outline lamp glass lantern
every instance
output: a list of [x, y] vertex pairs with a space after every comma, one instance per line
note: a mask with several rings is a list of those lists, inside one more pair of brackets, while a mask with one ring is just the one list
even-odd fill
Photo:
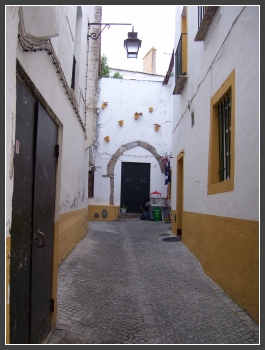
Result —
[[137, 58], [139, 49], [141, 46], [141, 40], [137, 38], [138, 33], [136, 32], [134, 32], [134, 27], [132, 27], [132, 32], [128, 32], [128, 37], [125, 41], [124, 39], [124, 46], [126, 50], [127, 54], [127, 58]]

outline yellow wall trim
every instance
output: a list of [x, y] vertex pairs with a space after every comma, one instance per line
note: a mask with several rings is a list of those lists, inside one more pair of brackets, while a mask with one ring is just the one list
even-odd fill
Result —
[[218, 284], [229, 296], [233, 300], [253, 318], [257, 322], [259, 322], [259, 222], [233, 218], [187, 212], [184, 211], [182, 221], [182, 241], [199, 260], [206, 274]]
[[172, 209], [171, 209], [172, 225], [172, 233], [175, 235], [177, 235], [177, 211]]
[[52, 297], [54, 301], [54, 312], [52, 313], [51, 324], [51, 329], [53, 330], [55, 326], [57, 319], [57, 299], [58, 279], [58, 273], [59, 257], [58, 259], [59, 253], [59, 222], [55, 222], [54, 227], [53, 248], [54, 246], [53, 253], [53, 260], [52, 281]]
[[[210, 195], [232, 191], [234, 190], [234, 175], [235, 153], [235, 71], [234, 69], [221, 86], [213, 96], [212, 96], [210, 104], [210, 127], [209, 148], [208, 171], [208, 190], [207, 194]], [[231, 128], [230, 169], [230, 179], [225, 181], [220, 181], [219, 174], [219, 146], [218, 139], [219, 141], [218, 132], [217, 103], [222, 97], [230, 88], [231, 90]]]
[[[112, 205], [108, 204], [104, 205], [99, 205], [93, 204], [88, 206], [88, 213], [89, 221], [113, 221], [118, 220], [120, 212], [120, 206]], [[102, 214], [104, 214], [101, 212], [105, 209], [107, 212], [107, 217], [104, 218]]]
[[176, 181], [177, 187], [177, 199], [176, 197], [177, 203], [176, 201], [177, 207], [176, 213], [177, 217], [177, 234], [181, 236], [182, 224], [182, 214], [184, 203], [184, 170], [185, 168], [184, 163], [184, 159], [185, 151], [183, 148], [182, 150], [177, 156], [177, 170], [176, 168], [177, 177]]
[[9, 295], [10, 277], [10, 261], [9, 256], [10, 258], [11, 237], [9, 236], [10, 237], [6, 237], [6, 344], [9, 344], [10, 342], [10, 314], [9, 299]]
[[82, 209], [63, 214], [60, 215], [59, 222], [54, 223], [59, 226], [58, 249], [58, 263], [59, 265], [74, 248], [77, 244], [85, 235], [87, 231], [88, 225], [88, 216], [87, 208]]
[[183, 6], [185, 7], [185, 14], [186, 15], [182, 14], [181, 19], [181, 33], [184, 33], [184, 35], [182, 35], [182, 73], [184, 73], [184, 72], [188, 73], [187, 68], [188, 70], [188, 39], [187, 24], [188, 8], [187, 6]]

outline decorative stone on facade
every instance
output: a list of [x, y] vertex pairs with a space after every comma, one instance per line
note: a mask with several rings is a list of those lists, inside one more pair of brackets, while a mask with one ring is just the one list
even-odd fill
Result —
[[154, 147], [145, 142], [139, 141], [134, 141], [122, 146], [113, 154], [113, 155], [107, 165], [107, 175], [101, 175], [110, 177], [110, 196], [109, 203], [110, 205], [114, 205], [113, 196], [114, 198], [114, 176], [113, 172], [117, 161], [122, 154], [128, 150], [139, 146], [140, 147], [144, 148], [150, 152], [157, 160], [159, 164], [162, 173], [166, 172], [165, 171], [164, 167], [159, 160], [163, 157], [162, 156], [158, 154]]

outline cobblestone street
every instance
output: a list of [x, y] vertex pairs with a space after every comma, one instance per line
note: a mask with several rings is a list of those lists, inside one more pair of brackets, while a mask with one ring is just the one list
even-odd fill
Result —
[[107, 222], [90, 222], [90, 228], [83, 239], [59, 267], [58, 294], [58, 314], [56, 327], [49, 340], [48, 344], [259, 344], [259, 326], [210, 279], [204, 273], [198, 260], [181, 241], [163, 241], [164, 238], [173, 237], [170, 228], [170, 223], [133, 219]]

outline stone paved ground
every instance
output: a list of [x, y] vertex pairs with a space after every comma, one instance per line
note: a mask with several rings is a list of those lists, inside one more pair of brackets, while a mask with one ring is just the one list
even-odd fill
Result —
[[105, 222], [91, 222], [88, 232], [83, 239], [59, 267], [58, 296], [58, 314], [56, 327], [49, 340], [48, 344], [259, 344], [259, 326], [239, 307], [204, 273], [198, 260], [181, 241], [163, 241], [164, 238], [173, 237], [171, 233], [169, 223], [134, 219], [128, 220]]

